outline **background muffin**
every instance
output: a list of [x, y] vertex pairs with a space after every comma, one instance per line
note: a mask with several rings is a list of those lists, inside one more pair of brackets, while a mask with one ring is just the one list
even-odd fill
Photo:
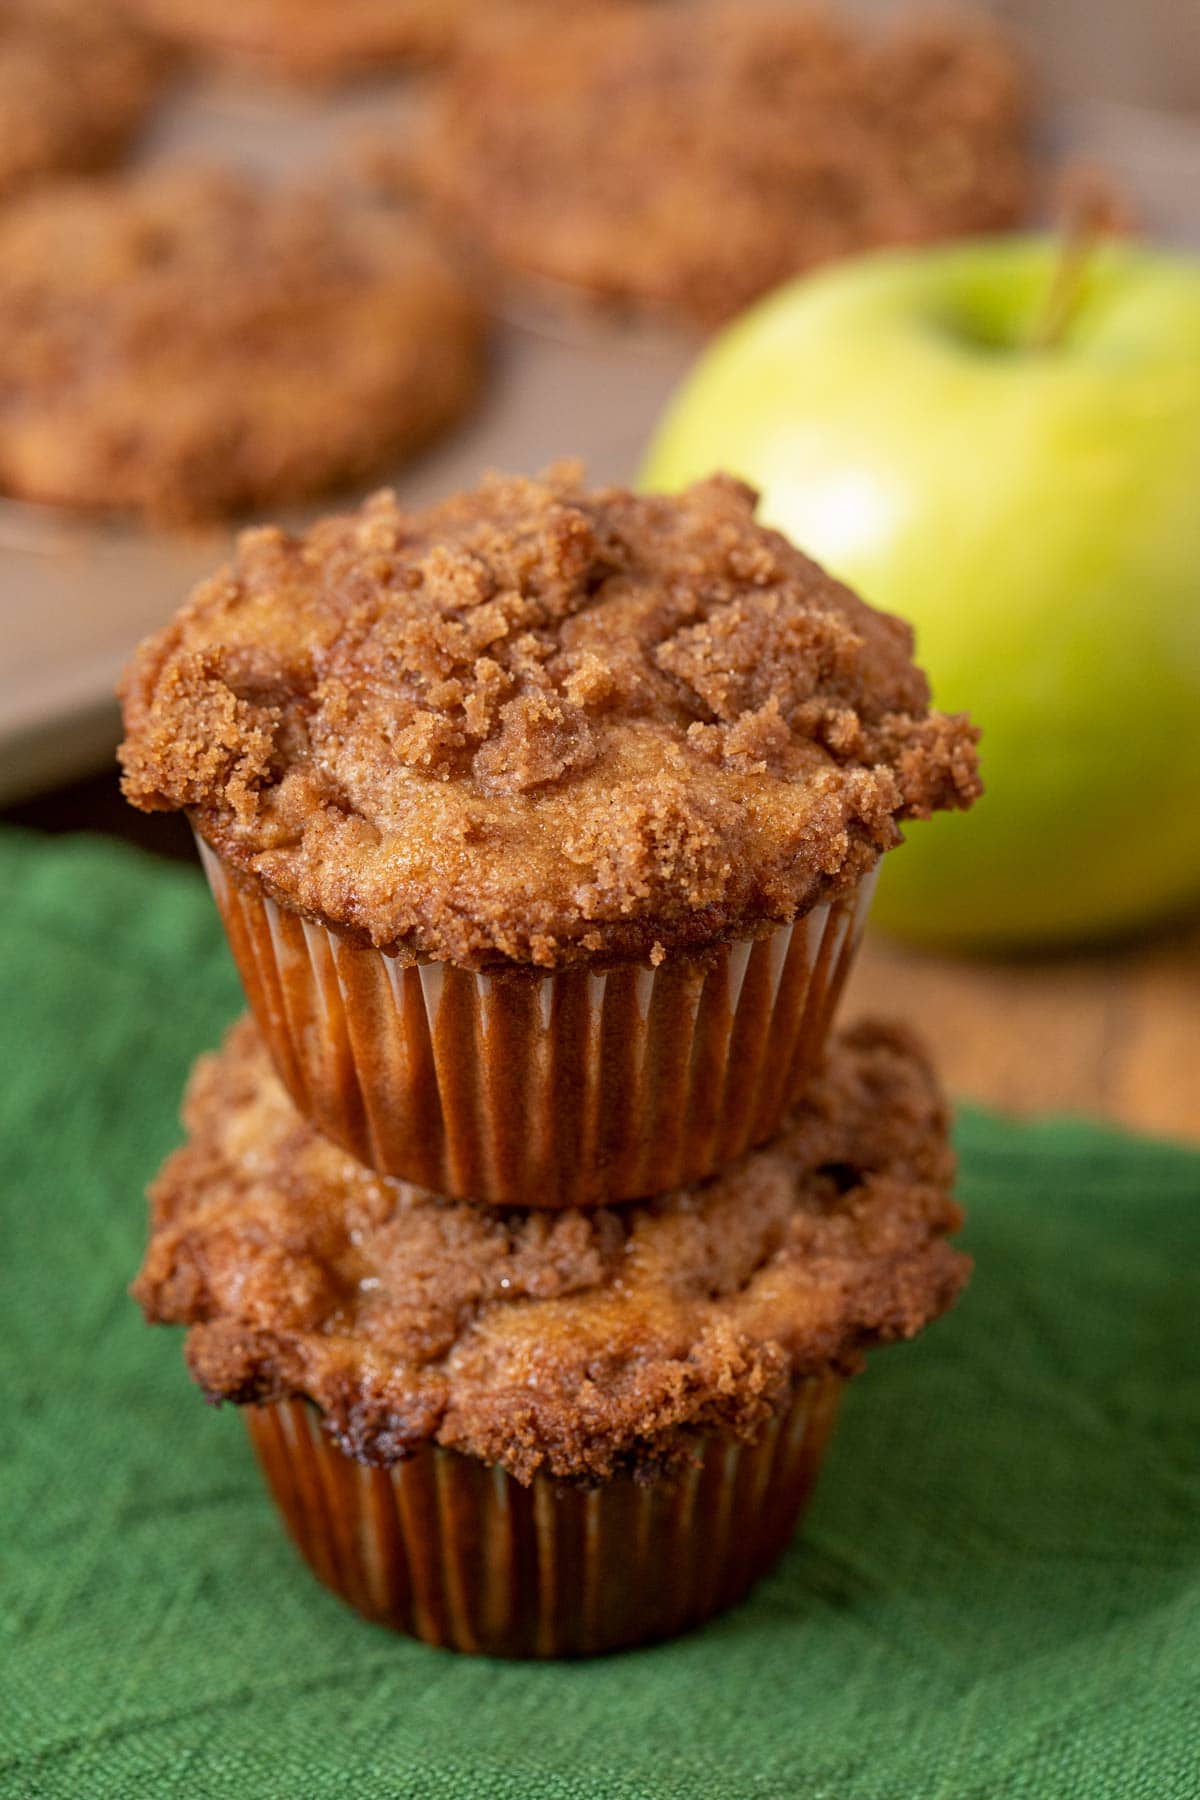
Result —
[[819, 1047], [864, 914], [872, 872], [905, 818], [971, 802], [979, 788], [970, 723], [933, 712], [905, 625], [868, 607], [753, 517], [754, 495], [721, 477], [669, 499], [586, 489], [567, 468], [539, 481], [498, 479], [423, 512], [404, 512], [388, 494], [293, 538], [274, 530], [245, 535], [235, 564], [201, 587], [172, 624], [142, 647], [125, 680], [125, 793], [145, 809], [187, 808], [201, 838], [241, 974], [280, 1071], [302, 1111], [366, 1162], [448, 1193], [557, 1206], [632, 1197], [703, 1175], [775, 1129]]
[[172, 44], [247, 68], [309, 83], [337, 81], [407, 61], [445, 56], [481, 34], [489, 35], [536, 18], [550, 25], [566, 11], [598, 9], [611, 0], [202, 0], [123, 0], [123, 4]]
[[1027, 213], [1033, 192], [1026, 85], [1020, 64], [997, 28], [976, 16], [902, 22], [885, 34], [862, 31], [835, 15], [774, 0], [712, 0], [700, 5], [619, 8], [487, 45], [449, 73], [415, 175], [438, 213], [503, 268], [570, 283], [597, 296], [668, 311], [707, 326], [729, 317], [766, 290], [803, 269], [871, 247], [915, 243], [1009, 227]]
[[249, 1424], [290, 1527], [317, 1573], [368, 1614], [436, 1641], [512, 1655], [594, 1651], [689, 1625], [737, 1597], [782, 1549], [811, 1483], [843, 1380], [871, 1344], [912, 1336], [954, 1300], [969, 1265], [944, 1239], [958, 1226], [944, 1108], [922, 1055], [902, 1032], [864, 1025], [842, 1038], [778, 1140], [704, 1186], [629, 1208], [557, 1215], [481, 1209], [368, 1175], [293, 1112], [252, 1025], [243, 1020], [219, 1055], [199, 1064], [185, 1107], [191, 1142], [170, 1159], [153, 1188], [153, 1239], [134, 1291], [151, 1320], [189, 1325], [188, 1364], [207, 1396], [257, 1405]]
[[426, 440], [460, 414], [480, 385], [481, 335], [475, 306], [427, 234], [362, 201], [312, 188], [269, 188], [227, 172], [167, 170], [126, 182], [64, 184], [25, 199], [0, 216], [0, 488], [20, 497], [75, 506], [136, 509], [164, 519], [203, 518], [294, 499], [363, 476]]
[[95, 168], [118, 157], [135, 134], [159, 91], [165, 60], [144, 35], [107, 5], [87, 0], [8, 0], [0, 10], [0, 198], [4, 200], [46, 174]]
[[305, 81], [334, 80], [394, 62], [444, 52], [452, 41], [458, 18], [471, 2], [462, 0], [202, 0], [122, 0], [128, 9], [178, 47], [220, 56]]

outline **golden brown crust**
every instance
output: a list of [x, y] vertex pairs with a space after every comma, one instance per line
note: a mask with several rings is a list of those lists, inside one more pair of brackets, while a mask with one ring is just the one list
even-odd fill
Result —
[[476, 391], [480, 376], [480, 327], [475, 307], [427, 235], [364, 201], [312, 190], [270, 190], [229, 173], [179, 171], [156, 172], [133, 181], [63, 184], [14, 204], [0, 222], [0, 488], [22, 497], [79, 506], [132, 508], [170, 519], [213, 516], [296, 498], [375, 471], [455, 418]]
[[497, 479], [422, 513], [406, 513], [386, 494], [297, 538], [269, 530], [243, 536], [235, 564], [201, 587], [173, 623], [142, 647], [125, 679], [125, 793], [144, 809], [184, 807], [227, 861], [286, 904], [389, 949], [475, 966], [502, 958], [542, 965], [653, 953], [761, 930], [860, 878], [898, 838], [897, 820], [971, 802], [978, 790], [972, 727], [931, 712], [907, 626], [868, 607], [753, 517], [754, 496], [737, 482], [715, 477], [676, 498], [638, 497], [618, 488], [589, 494], [567, 467], [539, 481]]
[[151, 1321], [190, 1325], [186, 1355], [208, 1396], [243, 1401], [307, 1395], [350, 1455], [384, 1464], [430, 1440], [499, 1464], [524, 1481], [543, 1468], [562, 1478], [595, 1478], [685, 1455], [690, 1436], [714, 1428], [750, 1436], [782, 1402], [793, 1381], [824, 1367], [854, 1368], [865, 1347], [914, 1335], [956, 1298], [970, 1264], [944, 1240], [959, 1225], [945, 1108], [922, 1052], [904, 1032], [872, 1024], [844, 1033], [780, 1136], [709, 1183], [647, 1203], [550, 1214], [447, 1201], [369, 1172], [317, 1135], [283, 1096], [253, 1025], [243, 1019], [219, 1053], [197, 1064], [184, 1108], [191, 1141], [169, 1159], [154, 1185], [152, 1242], [133, 1291]]
[[4, 200], [47, 174], [95, 169], [118, 157], [136, 132], [158, 92], [164, 70], [163, 57], [144, 36], [98, 0], [6, 0], [0, 11], [0, 199]]
[[1029, 210], [1032, 185], [1026, 81], [1012, 49], [993, 26], [976, 18], [907, 21], [886, 35], [862, 33], [831, 11], [811, 11], [782, 0], [719, 0], [703, 6], [645, 8], [635, 5], [484, 46], [449, 72], [423, 152], [409, 169], [441, 217], [503, 267], [572, 284], [601, 297], [659, 308], [712, 326], [794, 273], [873, 246], [918, 243], [1011, 226]]

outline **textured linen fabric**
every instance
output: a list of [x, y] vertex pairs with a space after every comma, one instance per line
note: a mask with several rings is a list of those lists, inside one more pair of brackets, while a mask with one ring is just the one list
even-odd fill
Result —
[[477, 1661], [427, 1649], [359, 1621], [299, 1566], [262, 1488], [235, 1410], [209, 1411], [185, 1377], [178, 1334], [146, 1328], [124, 1292], [144, 1242], [143, 1186], [179, 1135], [176, 1104], [189, 1065], [239, 1007], [237, 984], [201, 879], [112, 845], [0, 835], [0, 1206], [0, 1368], [5, 1406], [0, 1472], [0, 1797], [123, 1800], [166, 1795], [295, 1800], [998, 1800], [1193, 1800], [1200, 1790], [1197, 1672], [1200, 1667], [1200, 1395], [1194, 1351], [1200, 1257], [1200, 1156], [1079, 1123], [1019, 1126], [968, 1112], [957, 1130], [976, 1277], [959, 1309], [916, 1345], [881, 1352], [851, 1389], [809, 1520], [779, 1569], [743, 1607], [685, 1640], [592, 1663], [540, 1666]]

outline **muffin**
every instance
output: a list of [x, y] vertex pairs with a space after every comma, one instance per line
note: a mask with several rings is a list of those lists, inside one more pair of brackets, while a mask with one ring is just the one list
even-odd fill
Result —
[[332, 82], [405, 60], [443, 53], [450, 46], [465, 0], [322, 0], [183, 0], [122, 0], [127, 9], [176, 46], [305, 82]]
[[117, 158], [136, 134], [158, 93], [164, 71], [163, 57], [140, 32], [96, 0], [7, 0], [0, 12], [0, 200], [7, 202], [12, 195], [51, 174], [97, 168]]
[[235, 558], [137, 655], [124, 680], [124, 788], [134, 805], [190, 813], [248, 996], [285, 1085], [317, 1127], [376, 1169], [455, 1196], [546, 1207], [621, 1201], [700, 1179], [776, 1130], [818, 1052], [862, 925], [878, 858], [900, 840], [900, 820], [970, 803], [979, 790], [972, 726], [932, 710], [906, 625], [867, 606], [754, 518], [754, 494], [721, 476], [671, 498], [586, 490], [567, 466], [536, 481], [500, 478], [423, 511], [405, 511], [389, 493], [293, 536], [272, 528], [243, 535]]
[[611, 0], [336, 0], [203, 0], [123, 0], [123, 5], [174, 46], [234, 65], [304, 83], [333, 83], [403, 62], [443, 57], [481, 33], [505, 28], [508, 22], [561, 17], [563, 11], [601, 7]]
[[886, 32], [862, 29], [831, 11], [808, 10], [785, 0], [708, 0], [707, 4], [667, 7], [626, 6], [485, 42], [456, 62], [445, 79], [424, 144], [417, 156], [396, 153], [405, 179], [416, 181], [437, 216], [501, 270], [560, 283], [593, 296], [712, 327], [791, 275], [876, 246], [920, 243], [1010, 227], [1028, 213], [1033, 189], [1029, 109], [1022, 65], [996, 26], [976, 16], [902, 21]]
[[317, 1133], [288, 1103], [252, 1022], [243, 1019], [218, 1055], [200, 1060], [184, 1106], [189, 1142], [169, 1159], [152, 1189], [152, 1240], [133, 1291], [150, 1321], [187, 1325], [186, 1361], [208, 1399], [237, 1401], [290, 1534], [318, 1577], [367, 1616], [438, 1645], [497, 1655], [552, 1656], [594, 1653], [682, 1631], [737, 1600], [780, 1555], [811, 1488], [843, 1385], [870, 1346], [913, 1336], [955, 1300], [970, 1265], [945, 1239], [958, 1225], [944, 1107], [920, 1049], [900, 1030], [865, 1024], [839, 1037], [777, 1139], [705, 1184], [632, 1206], [557, 1213], [479, 1208], [368, 1173]]
[[481, 380], [481, 331], [476, 307], [425, 231], [366, 200], [308, 188], [270, 188], [230, 173], [178, 169], [120, 182], [64, 183], [28, 196], [0, 214], [0, 490], [22, 498], [79, 507], [127, 509], [170, 521], [211, 518], [293, 500], [385, 468], [460, 416]]

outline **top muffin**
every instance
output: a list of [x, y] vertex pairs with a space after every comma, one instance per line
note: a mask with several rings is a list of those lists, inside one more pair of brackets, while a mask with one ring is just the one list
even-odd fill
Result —
[[243, 534], [233, 564], [202, 585], [169, 626], [142, 645], [123, 683], [125, 793], [144, 810], [184, 808], [219, 855], [281, 902], [390, 951], [480, 967], [507, 960], [544, 966], [663, 954], [780, 924], [860, 879], [900, 837], [900, 820], [970, 803], [979, 792], [974, 730], [964, 717], [934, 713], [906, 624], [872, 609], [754, 517], [754, 492], [719, 475], [671, 498], [588, 490], [567, 466], [536, 480], [497, 478], [425, 511], [405, 511], [388, 492], [295, 536], [273, 528]]

